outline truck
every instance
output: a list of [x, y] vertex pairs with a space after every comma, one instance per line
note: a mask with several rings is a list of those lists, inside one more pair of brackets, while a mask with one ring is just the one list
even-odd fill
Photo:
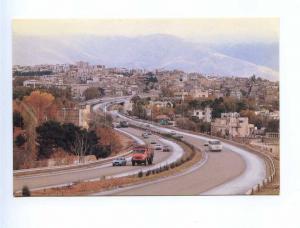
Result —
[[139, 145], [141, 146], [136, 146], [133, 148], [132, 157], [131, 161], [133, 166], [134, 166], [137, 164], [143, 164], [146, 166], [147, 164], [151, 165], [153, 162], [154, 154], [154, 150], [148, 146], [146, 145]]

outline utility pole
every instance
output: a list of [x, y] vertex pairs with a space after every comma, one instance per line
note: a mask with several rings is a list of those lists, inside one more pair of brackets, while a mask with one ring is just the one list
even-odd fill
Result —
[[105, 102], [104, 110], [105, 124], [104, 124], [106, 128], [106, 104]]

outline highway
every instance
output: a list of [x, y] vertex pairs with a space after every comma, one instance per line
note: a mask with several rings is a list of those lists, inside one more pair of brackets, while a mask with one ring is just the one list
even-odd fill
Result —
[[[148, 127], [152, 130], [167, 133], [172, 131], [184, 136], [184, 140], [204, 152], [203, 159], [182, 173], [150, 182], [131, 186], [104, 192], [97, 193], [94, 195], [229, 195], [244, 194], [255, 185], [263, 180], [266, 176], [266, 168], [265, 161], [260, 157], [244, 149], [223, 141], [223, 148], [222, 152], [209, 152], [204, 145], [210, 138], [207, 136], [199, 135], [173, 128], [173, 129], [163, 127], [155, 124], [147, 123]], [[140, 144], [146, 143], [148, 144], [150, 140], [154, 140], [162, 145], [168, 145], [172, 148], [172, 152], [163, 152], [155, 151], [154, 164], [150, 166], [137, 166], [133, 167], [128, 161], [127, 166], [117, 167], [112, 167], [111, 162], [101, 164], [91, 167], [76, 167], [66, 170], [55, 171], [55, 169], [49, 172], [22, 176], [14, 176], [14, 191], [20, 191], [25, 184], [32, 190], [67, 185], [77, 181], [92, 180], [104, 178], [120, 177], [135, 174], [141, 170], [145, 171], [150, 168], [158, 167], [162, 165], [177, 160], [183, 153], [183, 149], [177, 144], [173, 142], [162, 138], [156, 135], [152, 135], [150, 139], [143, 139], [141, 135], [143, 131], [135, 128], [116, 129], [127, 134]], [[109, 98], [109, 100], [104, 99], [93, 107], [94, 111], [102, 111], [107, 112], [106, 108], [112, 103], [121, 102], [128, 98]], [[143, 121], [126, 117], [115, 111], [110, 112], [115, 117], [129, 121], [131, 124], [139, 126], [147, 124]], [[131, 158], [128, 155], [127, 160]], [[94, 102], [98, 103], [99, 99]]]
[[142, 139], [141, 135], [143, 131], [131, 128], [123, 128], [118, 130], [126, 133], [140, 144], [149, 143], [150, 140], [156, 142], [161, 145], [168, 145], [172, 151], [169, 152], [155, 151], [155, 157], [154, 155], [153, 165], [147, 166], [132, 166], [130, 160], [130, 154], [127, 158], [127, 165], [119, 167], [112, 167], [112, 162], [105, 163], [98, 166], [81, 168], [79, 167], [75, 167], [71, 169], [65, 170], [56, 171], [54, 170], [50, 172], [39, 174], [35, 174], [23, 176], [14, 176], [14, 191], [20, 191], [24, 185], [27, 185], [31, 190], [62, 186], [70, 184], [74, 182], [79, 181], [98, 179], [102, 178], [103, 176], [110, 177], [118, 177], [125, 176], [139, 172], [141, 170], [146, 170], [152, 167], [159, 166], [167, 162], [171, 162], [175, 160], [180, 156], [182, 156], [183, 150], [175, 144], [167, 140], [162, 139], [155, 135], [153, 135], [148, 139]]
[[[265, 161], [260, 157], [240, 147], [223, 142], [223, 148], [222, 152], [207, 152], [207, 159], [205, 163], [197, 168], [183, 175], [167, 178], [162, 181], [157, 181], [115, 190], [112, 191], [102, 192], [95, 195], [233, 195], [244, 194], [256, 184], [261, 182], [266, 176], [266, 168]], [[173, 131], [184, 136], [184, 140], [202, 150], [206, 150], [207, 149], [203, 146], [206, 141], [210, 139], [208, 136], [204, 136], [188, 133], [175, 128], [173, 129], [166, 128], [149, 123], [147, 123], [151, 129], [169, 133]], [[144, 123], [143, 121], [129, 118], [114, 112], [112, 114], [128, 121], [132, 124], [139, 126]], [[104, 103], [93, 106], [95, 111], [99, 109], [105, 110], [108, 104], [112, 102], [110, 99], [109, 103]], [[118, 98], [115, 102], [124, 101]]]

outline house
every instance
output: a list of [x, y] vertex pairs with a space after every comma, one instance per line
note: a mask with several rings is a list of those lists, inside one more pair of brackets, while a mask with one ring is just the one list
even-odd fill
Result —
[[189, 94], [191, 97], [196, 98], [208, 98], [209, 94], [209, 91], [207, 90], [194, 89], [190, 91]]
[[161, 124], [162, 125], [168, 125], [168, 123], [170, 120], [170, 118], [166, 115], [159, 115], [155, 117], [155, 120]]
[[253, 124], [249, 124], [248, 119], [248, 117], [240, 117], [239, 113], [234, 112], [236, 113], [223, 113], [221, 114], [221, 118], [216, 118], [211, 124], [211, 130], [212, 134], [221, 136], [238, 137], [247, 137], [251, 135], [254, 129], [254, 125]]
[[91, 109], [90, 105], [83, 105], [83, 106], [71, 108], [62, 108], [58, 110], [57, 115], [58, 121], [64, 123], [71, 123], [78, 126], [88, 129], [89, 125], [89, 124]]
[[230, 96], [233, 97], [234, 97], [240, 100], [242, 98], [242, 94], [240, 90], [239, 89], [235, 89], [230, 91]]
[[206, 122], [211, 122], [212, 114], [212, 109], [208, 107], [204, 108], [206, 109], [194, 109], [193, 112], [192, 116], [198, 118], [198, 119], [203, 121]]

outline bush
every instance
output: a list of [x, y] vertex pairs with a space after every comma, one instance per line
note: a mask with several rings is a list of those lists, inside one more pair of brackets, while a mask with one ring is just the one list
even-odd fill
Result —
[[171, 163], [170, 167], [171, 169], [175, 168], [175, 164], [173, 163]]
[[148, 170], [145, 175], [148, 176], [152, 173], [150, 172], [152, 171]]
[[21, 134], [20, 134], [16, 137], [15, 142], [15, 144], [19, 147], [23, 145], [26, 141], [25, 137]]
[[22, 191], [22, 195], [23, 197], [27, 197], [31, 196], [31, 193], [28, 187], [27, 186], [23, 186]]
[[138, 176], [139, 178], [143, 177], [143, 172], [141, 171], [139, 171]]
[[152, 176], [153, 175], [157, 172], [153, 169], [151, 172], [152, 172]]

